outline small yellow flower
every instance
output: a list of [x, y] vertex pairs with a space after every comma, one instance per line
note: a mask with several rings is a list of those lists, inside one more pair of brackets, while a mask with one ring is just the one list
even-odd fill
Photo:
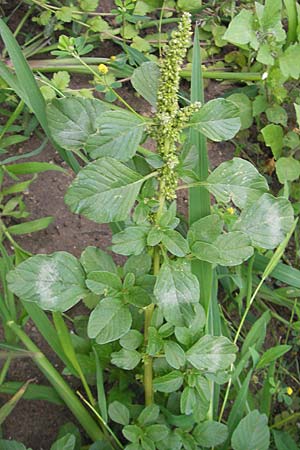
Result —
[[98, 67], [98, 71], [103, 75], [107, 74], [109, 69], [108, 68], [105, 64], [99, 64]]
[[233, 215], [235, 213], [235, 209], [233, 207], [229, 207], [228, 209], [227, 207], [227, 212], [231, 215]]
[[111, 61], [115, 61], [116, 60], [116, 56], [112, 55], [110, 58]]
[[287, 391], [286, 391], [289, 396], [291, 396], [293, 393], [293, 389], [291, 387], [287, 387]]

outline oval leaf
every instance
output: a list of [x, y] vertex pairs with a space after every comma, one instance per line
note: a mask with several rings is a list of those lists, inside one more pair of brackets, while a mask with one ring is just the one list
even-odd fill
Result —
[[89, 136], [93, 134], [97, 131], [97, 120], [101, 114], [109, 109], [104, 102], [96, 99], [91, 99], [80, 97], [67, 97], [60, 99], [55, 99], [52, 103], [48, 105], [46, 110], [49, 128], [54, 140], [65, 149], [71, 150], [83, 148]]
[[270, 443], [270, 432], [267, 424], [268, 420], [266, 414], [261, 414], [256, 410], [249, 413], [246, 417], [241, 420], [238, 426], [233, 433], [231, 443], [233, 450], [268, 450]]
[[131, 327], [132, 319], [130, 312], [127, 306], [123, 304], [121, 300], [108, 297], [99, 303], [93, 312], [91, 313], [88, 324], [88, 334], [89, 338], [94, 339], [95, 337], [97, 344], [105, 344], [116, 340], [125, 335]]
[[262, 194], [268, 191], [268, 185], [265, 179], [252, 164], [247, 161], [240, 158], [234, 158], [230, 161], [228, 161], [221, 164], [208, 176], [206, 186], [210, 193], [214, 195], [218, 201], [226, 203], [233, 202], [237, 207], [242, 208], [258, 199]]
[[188, 263], [180, 261], [168, 261], [163, 264], [159, 272], [154, 289], [154, 294], [157, 300], [158, 305], [162, 308], [163, 313], [166, 319], [171, 323], [178, 326], [182, 326], [186, 325], [185, 320], [185, 312], [193, 311], [192, 304], [194, 303], [198, 303], [200, 293], [199, 284], [196, 276], [191, 273], [191, 269]]
[[218, 336], [205, 335], [189, 349], [187, 353], [186, 352], [187, 359], [195, 368], [206, 371], [215, 372], [222, 370], [226, 370], [234, 361], [236, 357], [237, 347], [227, 338], [222, 336]]
[[276, 198], [269, 194], [264, 194], [247, 209], [243, 211], [234, 226], [234, 230], [238, 230], [248, 234], [254, 246], [261, 247], [267, 249], [273, 249], [279, 245], [284, 239], [291, 229], [294, 221], [293, 208], [289, 201], [283, 197]]
[[239, 108], [233, 103], [224, 99], [216, 99], [210, 101], [202, 106], [199, 111], [193, 114], [190, 120], [189, 126], [204, 134], [208, 138], [214, 141], [219, 141], [228, 140], [234, 137], [240, 129], [241, 125]]
[[93, 221], [100, 223], [106, 223], [128, 219], [127, 218], [133, 206], [143, 181], [140, 175], [115, 159], [106, 157], [107, 158], [101, 158], [89, 164], [81, 170], [69, 188], [65, 197], [66, 203], [74, 213], [81, 214]]
[[153, 106], [156, 107], [158, 86], [159, 86], [160, 71], [158, 65], [154, 62], [149, 61], [142, 63], [139, 67], [135, 69], [131, 78], [131, 82], [135, 90]]
[[110, 156], [121, 161], [126, 161], [133, 157], [137, 150], [145, 128], [145, 122], [135, 115], [127, 111], [118, 110], [114, 111], [110, 111], [100, 117], [98, 121], [98, 128], [97, 133], [89, 138], [85, 147], [86, 151], [90, 153], [91, 157], [94, 159], [105, 156]]
[[8, 274], [7, 279], [11, 291], [23, 300], [37, 303], [42, 309], [54, 311], [66, 311], [77, 303], [88, 294], [85, 284], [85, 276], [83, 268], [77, 259], [71, 254], [64, 252], [57, 252], [50, 255], [37, 255], [24, 261]]

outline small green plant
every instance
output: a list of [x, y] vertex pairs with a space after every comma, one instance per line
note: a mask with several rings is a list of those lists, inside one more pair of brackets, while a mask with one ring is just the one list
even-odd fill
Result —
[[[293, 209], [287, 198], [270, 195], [266, 180], [249, 162], [239, 158], [223, 163], [209, 174], [205, 138], [217, 141], [232, 139], [241, 127], [239, 108], [227, 99], [217, 99], [203, 104], [201, 77], [199, 77], [200, 55], [197, 39], [194, 48], [191, 104], [181, 109], [178, 104], [180, 72], [191, 37], [191, 22], [189, 14], [185, 14], [165, 49], [160, 64], [146, 62], [134, 71], [132, 85], [157, 111], [152, 118], [143, 117], [124, 102], [127, 110], [93, 99], [71, 97], [54, 100], [46, 109], [51, 136], [65, 151], [73, 152], [87, 163], [80, 171], [66, 193], [65, 200], [72, 211], [98, 223], [114, 223], [113, 253], [129, 257], [124, 265], [118, 267], [110, 255], [95, 247], [86, 248], [79, 259], [65, 252], [34, 256], [19, 264], [7, 277], [10, 290], [19, 297], [41, 332], [66, 365], [66, 370], [80, 379], [85, 393], [79, 395], [94, 414], [92, 418], [65, 385], [49, 362], [40, 356], [36, 361], [93, 441], [99, 440], [99, 448], [135, 450], [197, 449], [204, 448], [267, 450], [271, 443], [269, 423], [272, 392], [266, 389], [262, 392], [262, 408], [251, 394], [250, 385], [253, 376], [264, 372], [291, 348], [287, 345], [278, 345], [264, 352], [263, 344], [270, 313], [263, 314], [246, 333], [244, 326], [263, 283], [277, 266], [295, 226]], [[248, 265], [246, 297], [239, 322], [232, 326], [220, 313], [218, 302], [218, 281], [224, 269], [227, 277], [236, 279], [246, 260]], [[182, 189], [190, 189], [190, 225], [188, 231], [177, 213], [177, 192]], [[74, 333], [70, 334], [62, 314], [82, 300], [91, 310], [90, 315], [73, 318]], [[21, 340], [29, 351], [39, 351], [12, 318], [4, 306], [2, 312], [7, 328]], [[252, 273], [254, 255], [270, 251], [272, 256], [264, 266], [261, 278], [253, 290]], [[156, 152], [151, 152], [142, 145], [149, 138], [156, 140]], [[56, 334], [42, 310], [51, 311]], [[215, 196], [216, 204], [212, 212], [209, 194]], [[231, 220], [222, 214], [227, 207], [230, 211]], [[283, 438], [279, 430], [276, 439]]]

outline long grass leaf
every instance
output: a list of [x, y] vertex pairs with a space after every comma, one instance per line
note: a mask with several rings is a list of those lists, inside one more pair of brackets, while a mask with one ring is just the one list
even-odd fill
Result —
[[4, 68], [4, 64], [1, 62], [1, 75], [33, 112], [47, 135], [50, 139], [62, 158], [71, 166], [76, 173], [79, 169], [79, 165], [73, 154], [66, 151], [53, 143], [48, 126], [46, 113], [45, 102], [31, 70], [15, 38], [10, 30], [3, 20], [0, 17], [0, 34], [4, 42], [14, 68], [17, 77], [9, 76], [9, 70]]
[[[297, 269], [280, 262], [274, 267], [274, 268], [270, 275], [272, 277], [280, 281], [296, 288], [300, 288], [300, 271]], [[254, 270], [261, 272], [265, 270], [270, 260], [266, 257], [262, 255], [256, 254], [254, 262]]]
[[[42, 400], [58, 405], [63, 405], [63, 402], [56, 392], [53, 387], [33, 384], [29, 384], [26, 390], [23, 395], [23, 400]], [[23, 383], [21, 382], [4, 382], [0, 387], [0, 393], [2, 394], [13, 395], [22, 387]]]
[[11, 330], [22, 342], [28, 350], [36, 355], [33, 359], [41, 371], [52, 385], [68, 407], [80, 423], [92, 440], [96, 441], [103, 439], [103, 433], [94, 420], [82, 404], [70, 387], [41, 351], [18, 325], [14, 321], [10, 320], [6, 324]]
[[[203, 261], [196, 261], [192, 263], [193, 273], [197, 276], [201, 289], [200, 301], [206, 311], [207, 317], [207, 332], [211, 334], [220, 334], [220, 319], [217, 301], [217, 281], [214, 279], [212, 265]], [[198, 27], [196, 27], [194, 39], [192, 65], [191, 90], [191, 101], [194, 102], [198, 101], [204, 104], [204, 95], [203, 80], [201, 66], [201, 55], [199, 41], [199, 34]], [[190, 225], [196, 221], [210, 214], [211, 209], [209, 192], [202, 187], [194, 187], [189, 190], [189, 223]], [[189, 137], [189, 144], [196, 147], [198, 158], [197, 164], [195, 171], [200, 180], [207, 180], [209, 164], [206, 138], [200, 133], [191, 129]], [[210, 406], [207, 418], [211, 420], [216, 416], [219, 400], [219, 389], [215, 383], [210, 383], [210, 391], [211, 395]], [[211, 303], [213, 287], [214, 286], [214, 292], [215, 302]]]
[[28, 380], [25, 384], [23, 384], [20, 388], [13, 396], [13, 397], [0, 408], [0, 425], [2, 425], [5, 420], [13, 410], [26, 391], [27, 387], [32, 380]]

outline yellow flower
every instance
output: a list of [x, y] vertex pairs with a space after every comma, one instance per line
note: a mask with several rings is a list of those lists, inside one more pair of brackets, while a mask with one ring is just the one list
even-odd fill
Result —
[[115, 61], [116, 60], [116, 56], [112, 55], [110, 58], [111, 61]]
[[287, 391], [286, 391], [289, 396], [291, 396], [293, 393], [293, 389], [291, 387], [287, 387]]
[[232, 215], [234, 214], [235, 210], [233, 207], [229, 207], [228, 209], [227, 207], [227, 212]]
[[103, 75], [107, 74], [109, 69], [108, 68], [105, 64], [99, 64], [98, 67], [98, 71]]

